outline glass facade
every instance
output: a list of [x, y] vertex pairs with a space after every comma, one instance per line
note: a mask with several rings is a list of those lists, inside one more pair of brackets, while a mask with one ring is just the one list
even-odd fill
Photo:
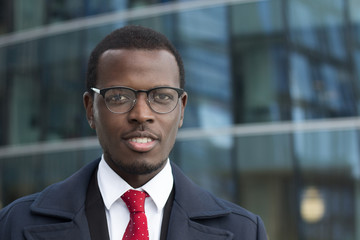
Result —
[[102, 154], [94, 133], [88, 126], [82, 104], [87, 58], [97, 42], [114, 29], [129, 24], [143, 25], [164, 33], [178, 48], [183, 58], [186, 72], [186, 90], [189, 95], [184, 124], [170, 158], [178, 164], [191, 179], [217, 195], [237, 203], [263, 217], [270, 239], [285, 240], [353, 240], [360, 238], [360, 122], [358, 117], [360, 106], [360, 4], [358, 0], [343, 0], [195, 1], [55, 0], [50, 1], [0, 0], [0, 207], [23, 195], [38, 191], [50, 184], [61, 180]]

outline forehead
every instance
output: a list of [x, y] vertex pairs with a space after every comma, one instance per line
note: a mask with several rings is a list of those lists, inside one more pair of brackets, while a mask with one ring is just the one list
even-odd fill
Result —
[[180, 82], [179, 70], [174, 56], [169, 52], [165, 50], [150, 50], [128, 49], [112, 49], [104, 52], [100, 57], [98, 67], [98, 75], [97, 84], [99, 87], [122, 86], [126, 86], [134, 88], [141, 88], [143, 89], [158, 86], [168, 86], [179, 87]]

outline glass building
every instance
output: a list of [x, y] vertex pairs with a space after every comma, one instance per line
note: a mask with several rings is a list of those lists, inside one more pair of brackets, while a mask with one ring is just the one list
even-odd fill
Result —
[[237, 203], [263, 217], [270, 239], [283, 240], [360, 240], [360, 117], [360, 4], [359, 0], [198, 0], [194, 1], [120, 0], [14, 0], [0, 0], [0, 207], [21, 196], [35, 192], [70, 175], [82, 166], [100, 156], [101, 151], [94, 132], [88, 127], [82, 103], [87, 59], [92, 49], [106, 34], [119, 27], [130, 24], [147, 26], [164, 33], [176, 46], [183, 57], [186, 73], [186, 90], [190, 96], [183, 125], [170, 158], [179, 165], [187, 175], [200, 185], [219, 196]]

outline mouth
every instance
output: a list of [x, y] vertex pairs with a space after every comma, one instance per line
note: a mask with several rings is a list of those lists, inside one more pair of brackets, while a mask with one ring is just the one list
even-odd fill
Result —
[[125, 137], [125, 139], [129, 148], [134, 151], [142, 153], [151, 151], [157, 144], [159, 140], [158, 139], [157, 137], [152, 134], [146, 133], [133, 133]]
[[152, 138], [147, 137], [143, 137], [135, 138], [136, 137], [129, 139], [130, 142], [142, 144], [148, 143], [154, 141]]

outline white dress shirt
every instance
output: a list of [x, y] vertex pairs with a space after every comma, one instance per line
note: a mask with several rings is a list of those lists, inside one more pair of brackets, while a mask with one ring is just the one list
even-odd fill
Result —
[[[121, 197], [126, 191], [133, 188], [124, 180], [111, 169], [102, 156], [99, 166], [97, 175], [99, 188], [104, 202], [108, 228], [110, 240], [121, 240], [128, 224], [130, 218], [128, 209]], [[151, 180], [141, 187], [135, 190], [145, 191], [151, 196], [146, 198], [145, 203], [145, 213], [147, 217], [149, 234], [149, 240], [159, 240], [160, 238], [164, 207], [173, 187], [173, 177], [169, 159], [168, 159], [164, 168]]]

